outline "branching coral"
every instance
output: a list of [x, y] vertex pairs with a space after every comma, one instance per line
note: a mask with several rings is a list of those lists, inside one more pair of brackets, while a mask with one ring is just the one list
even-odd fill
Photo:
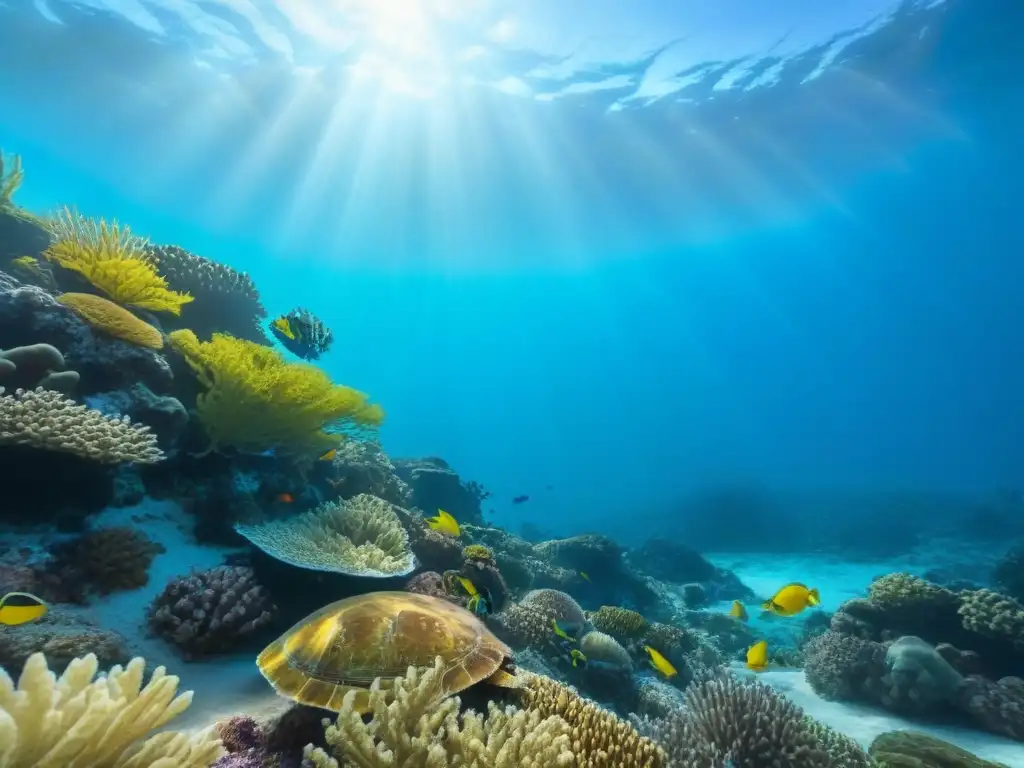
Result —
[[279, 560], [301, 568], [373, 577], [405, 576], [415, 569], [416, 561], [409, 547], [408, 537], [392, 505], [371, 495], [363, 494], [345, 502], [326, 503], [316, 510], [301, 515], [254, 525], [237, 524], [235, 530], [266, 553]]
[[52, 560], [46, 569], [63, 583], [81, 591], [81, 600], [90, 590], [105, 595], [113, 592], [136, 589], [148, 583], [148, 570], [156, 555], [165, 551], [163, 546], [151, 540], [142, 532], [126, 526], [91, 530], [73, 539], [56, 544], [49, 550]]
[[592, 702], [582, 698], [572, 689], [544, 676], [519, 672], [524, 681], [519, 693], [524, 706], [542, 717], [559, 717], [569, 725], [571, 750], [576, 754], [578, 768], [661, 768], [667, 765], [664, 753], [656, 744], [640, 735], [633, 726]]
[[254, 343], [221, 334], [214, 334], [210, 342], [200, 342], [192, 331], [180, 330], [169, 334], [171, 344], [191, 366], [206, 391], [197, 397], [197, 412], [214, 449], [227, 446], [257, 453], [272, 449], [297, 453], [317, 453], [337, 445], [343, 432], [359, 433], [378, 427], [384, 418], [380, 406], [369, 404], [366, 395], [347, 387], [335, 385], [324, 372], [310, 365], [286, 362], [277, 351]]
[[601, 606], [598, 610], [589, 616], [596, 629], [619, 638], [631, 638], [640, 636], [646, 631], [648, 624], [642, 615], [635, 611], [615, 606]]
[[127, 227], [122, 227], [116, 222], [92, 221], [65, 207], [47, 223], [55, 240], [44, 253], [45, 257], [64, 268], [77, 273], [115, 302], [124, 306], [132, 306], [153, 311], [180, 314], [182, 305], [192, 301], [192, 297], [169, 290], [166, 280], [158, 274], [145, 249], [146, 241], [131, 234]]
[[234, 650], [243, 638], [272, 620], [275, 610], [262, 587], [256, 582], [253, 570], [239, 566], [223, 566], [171, 580], [147, 611], [150, 630], [171, 642], [191, 658], [212, 653]]
[[157, 446], [156, 438], [145, 425], [132, 424], [129, 418], [118, 419], [109, 417], [64, 398], [60, 393], [38, 389], [31, 391], [18, 390], [12, 395], [7, 395], [0, 387], [0, 445], [24, 445], [45, 450], [66, 452], [103, 463], [135, 462], [148, 464], [161, 461], [165, 456]]
[[73, 661], [59, 678], [49, 671], [43, 654], [34, 654], [26, 663], [16, 687], [7, 673], [0, 669], [0, 768], [190, 768], [206, 768], [225, 752], [213, 727], [192, 736], [166, 731], [146, 738], [187, 709], [193, 694], [176, 695], [179, 678], [167, 675], [163, 667], [156, 668], [143, 688], [144, 660], [136, 657], [124, 669], [116, 665], [107, 675], [94, 680], [99, 664], [93, 654]]
[[370, 686], [370, 702], [374, 717], [366, 724], [354, 706], [355, 692], [348, 693], [336, 722], [326, 728], [325, 738], [333, 757], [318, 748], [307, 746], [305, 756], [318, 768], [338, 768], [340, 762], [370, 768], [400, 767], [405, 768], [540, 768], [578, 765], [569, 746], [569, 726], [560, 717], [547, 715], [535, 710], [502, 709], [490, 702], [486, 718], [471, 711], [459, 717], [460, 701], [456, 696], [442, 701], [445, 664], [438, 658], [434, 667], [422, 673], [411, 667], [406, 677], [397, 679], [392, 690], [383, 691], [379, 679]]
[[102, 297], [91, 294], [75, 293], [64, 293], [56, 300], [69, 308], [93, 328], [114, 337], [142, 347], [157, 350], [163, 348], [163, 337], [159, 330], [122, 307]]

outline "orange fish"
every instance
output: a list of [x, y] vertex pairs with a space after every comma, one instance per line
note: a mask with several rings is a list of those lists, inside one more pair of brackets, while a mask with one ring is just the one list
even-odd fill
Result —
[[290, 504], [294, 502], [294, 497], [289, 493], [286, 492], [278, 494], [275, 498], [277, 501]]

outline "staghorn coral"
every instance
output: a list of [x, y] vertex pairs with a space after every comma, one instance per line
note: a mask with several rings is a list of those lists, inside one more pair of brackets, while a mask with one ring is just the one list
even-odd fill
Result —
[[159, 351], [163, 346], [163, 337], [159, 330], [122, 307], [102, 297], [91, 294], [79, 293], [65, 293], [58, 297], [57, 301], [66, 306], [93, 328], [103, 333], [139, 346]]
[[267, 314], [254, 283], [246, 273], [237, 271], [226, 265], [192, 253], [178, 246], [156, 246], [151, 244], [146, 246], [146, 252], [173, 290], [191, 295], [195, 300], [182, 308], [180, 319], [175, 321], [178, 327], [189, 328], [201, 338], [208, 340], [215, 331], [260, 344], [267, 345], [271, 344], [260, 325]]
[[202, 342], [189, 330], [179, 330], [169, 334], [169, 341], [192, 368], [206, 391], [197, 397], [196, 410], [211, 442], [211, 451], [227, 445], [256, 454], [270, 449], [302, 454], [323, 452], [338, 445], [344, 433], [358, 434], [375, 428], [383, 422], [383, 411], [379, 406], [369, 404], [365, 395], [351, 388], [335, 385], [323, 371], [306, 364], [286, 362], [276, 350], [216, 332], [208, 343]]
[[615, 606], [608, 606], [602, 605], [597, 611], [587, 615], [595, 628], [617, 638], [634, 638], [643, 634], [647, 629], [649, 625], [642, 615], [635, 611]]
[[67, 370], [64, 358], [58, 349], [50, 344], [39, 343], [16, 347], [6, 350], [0, 350], [0, 380], [15, 388], [33, 389], [37, 387], [69, 394], [74, 390], [80, 380], [77, 371]]
[[987, 589], [965, 591], [961, 593], [962, 602], [959, 611], [964, 628], [985, 636], [1012, 643], [1016, 649], [1024, 651], [1024, 606], [1012, 598]]
[[646, 729], [667, 754], [669, 764], [697, 768], [720, 768], [729, 760], [746, 768], [832, 768], [830, 756], [805, 718], [801, 709], [767, 686], [755, 681], [742, 682], [731, 676], [707, 677], [692, 684], [685, 694], [685, 707], [659, 723], [648, 723]]
[[165, 551], [163, 546], [153, 541], [140, 531], [124, 526], [88, 531], [72, 539], [55, 544], [49, 551], [51, 560], [45, 571], [78, 591], [79, 602], [84, 602], [87, 594], [92, 591], [104, 595], [119, 591], [133, 590], [146, 585], [149, 579], [148, 571], [156, 555]]
[[252, 569], [240, 566], [222, 566], [171, 580], [148, 608], [148, 623], [151, 631], [178, 647], [189, 659], [220, 652], [234, 650], [245, 637], [272, 620], [276, 611], [263, 589], [256, 581]]
[[373, 496], [362, 494], [346, 502], [325, 503], [314, 511], [284, 519], [254, 525], [236, 524], [235, 530], [264, 552], [278, 560], [302, 568], [371, 577], [385, 577], [407, 575], [416, 568], [416, 560], [409, 546], [409, 539], [392, 505]]
[[157, 667], [143, 688], [144, 660], [136, 657], [123, 668], [117, 665], [104, 676], [95, 679], [99, 661], [91, 654], [71, 662], [59, 678], [49, 671], [44, 655], [39, 652], [28, 659], [16, 687], [6, 672], [0, 669], [0, 768], [25, 768], [53, 766], [64, 768], [207, 768], [225, 752], [213, 727], [191, 735], [163, 731], [149, 737], [188, 708], [191, 702], [192, 692], [176, 695], [179, 678], [167, 675], [164, 667]]
[[578, 640], [578, 648], [588, 659], [588, 669], [591, 664], [599, 666], [604, 665], [617, 669], [632, 671], [632, 662], [628, 652], [611, 636], [600, 631], [589, 631]]
[[960, 705], [962, 709], [971, 715], [979, 726], [990, 732], [999, 734], [1020, 741], [1024, 741], [1024, 680], [1016, 677], [1007, 677], [995, 682], [976, 675], [969, 675], [959, 693]]
[[558, 717], [565, 721], [570, 729], [570, 743], [578, 768], [662, 768], [667, 765], [664, 753], [656, 744], [640, 735], [633, 726], [592, 702], [582, 698], [571, 688], [544, 676], [520, 672], [524, 682], [518, 690], [521, 701], [526, 708], [543, 718]]
[[460, 700], [456, 696], [439, 702], [443, 694], [444, 662], [438, 657], [433, 668], [420, 672], [410, 666], [406, 677], [395, 680], [393, 691], [383, 691], [379, 678], [370, 687], [370, 703], [374, 717], [366, 724], [354, 706], [355, 692], [347, 694], [336, 722], [326, 728], [325, 737], [333, 757], [323, 750], [309, 745], [304, 757], [318, 768], [338, 768], [339, 762], [371, 768], [399, 767], [406, 768], [517, 768], [542, 768], [578, 765], [569, 746], [569, 726], [558, 716], [546, 715], [536, 710], [501, 709], [490, 701], [486, 718], [471, 711], [459, 716]]
[[131, 234], [129, 228], [120, 226], [117, 222], [93, 221], [85, 218], [75, 211], [64, 207], [47, 223], [55, 241], [42, 254], [48, 259], [71, 271], [78, 273], [94, 287], [122, 306], [132, 306], [153, 311], [180, 314], [182, 305], [192, 301], [192, 297], [169, 290], [166, 280], [159, 275], [145, 250], [146, 241]]
[[66, 452], [102, 463], [134, 462], [147, 464], [159, 462], [165, 457], [157, 446], [155, 437], [145, 425], [132, 424], [129, 418], [119, 419], [109, 418], [98, 412], [79, 405], [58, 393], [38, 388], [32, 391], [19, 390], [8, 396], [0, 386], [0, 445], [24, 445], [45, 450]]

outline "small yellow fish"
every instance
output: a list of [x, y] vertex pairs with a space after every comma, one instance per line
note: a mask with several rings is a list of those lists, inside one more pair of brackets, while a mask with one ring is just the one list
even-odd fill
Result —
[[460, 576], [455, 576], [456, 581], [460, 584], [470, 597], [470, 599], [467, 604], [467, 609], [474, 614], [485, 615], [491, 612], [491, 603], [489, 594], [482, 594], [476, 587], [470, 579]]
[[461, 533], [460, 528], [455, 518], [451, 514], [439, 508], [437, 516], [426, 519], [429, 527], [442, 533], [455, 537], [459, 537]]
[[24, 624], [38, 619], [47, 613], [48, 607], [44, 601], [32, 594], [21, 592], [11, 592], [0, 598], [0, 625], [14, 626]]
[[579, 574], [582, 578], [591, 583], [591, 579], [587, 573], [583, 571], [580, 571]]
[[748, 614], [743, 604], [738, 600], [734, 600], [731, 608], [729, 614], [732, 617], [742, 621], [748, 621]]
[[571, 643], [575, 643], [575, 639], [565, 632], [559, 625], [556, 619], [552, 619], [552, 624], [554, 632], [558, 637]]
[[294, 341], [296, 337], [287, 318], [285, 317], [279, 317], [272, 322], [272, 326], [282, 333], [283, 335]]
[[587, 665], [587, 656], [577, 649], [573, 648], [570, 652], [570, 657], [573, 667], [581, 666], [580, 667]]
[[648, 653], [651, 666], [667, 678], [671, 678], [678, 674], [676, 668], [659, 652], [653, 648], [645, 645], [644, 650]]
[[746, 667], [758, 673], [766, 671], [768, 667], [767, 650], [767, 641], [761, 640], [750, 648], [747, 652], [746, 657]]
[[332, 448], [320, 456], [318, 460], [323, 461], [333, 461], [337, 454], [337, 448]]
[[792, 583], [783, 587], [769, 600], [762, 604], [762, 609], [781, 616], [792, 616], [797, 614], [809, 607], [820, 605], [820, 597], [817, 589], [811, 589], [800, 583]]

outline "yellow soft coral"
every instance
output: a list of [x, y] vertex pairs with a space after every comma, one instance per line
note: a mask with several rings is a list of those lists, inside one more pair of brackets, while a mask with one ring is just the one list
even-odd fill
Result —
[[146, 240], [131, 235], [129, 228], [119, 226], [117, 222], [91, 221], [66, 207], [47, 223], [55, 240], [43, 255], [66, 269], [77, 272], [96, 288], [121, 305], [180, 315], [182, 305], [192, 301], [192, 297], [169, 289], [166, 280], [158, 274], [145, 249]]
[[116, 665], [106, 676], [95, 678], [99, 663], [93, 654], [73, 660], [59, 678], [49, 671], [43, 654], [37, 653], [28, 658], [17, 684], [0, 668], [0, 768], [206, 768], [225, 753], [213, 727], [192, 736], [161, 730], [167, 723], [187, 709], [192, 699], [191, 691], [177, 696], [178, 677], [166, 675], [163, 666], [154, 670], [147, 685], [143, 686], [144, 660], [135, 657], [125, 668]]
[[107, 334], [134, 344], [156, 350], [163, 348], [163, 338], [159, 330], [134, 315], [122, 307], [102, 297], [91, 294], [73, 293], [65, 293], [58, 297], [58, 301], [68, 307], [91, 326]]
[[197, 412], [214, 448], [232, 446], [243, 451], [258, 452], [275, 449], [296, 453], [313, 453], [326, 450], [341, 441], [340, 432], [378, 427], [384, 418], [380, 406], [369, 404], [366, 395], [348, 387], [335, 385], [323, 371], [311, 365], [289, 362], [271, 348], [222, 334], [214, 334], [210, 342], [202, 342], [188, 329], [169, 334], [171, 344], [191, 366], [206, 389], [197, 399]]

